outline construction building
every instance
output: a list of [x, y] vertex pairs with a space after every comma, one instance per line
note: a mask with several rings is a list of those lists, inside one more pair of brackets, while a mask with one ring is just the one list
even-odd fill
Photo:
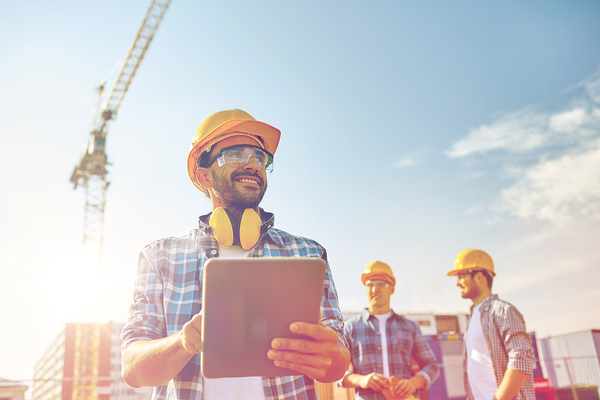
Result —
[[134, 389], [125, 383], [121, 375], [121, 347], [120, 332], [124, 324], [108, 323], [104, 324], [90, 323], [68, 323], [35, 366], [32, 400], [147, 400], [151, 397], [152, 388]]
[[20, 383], [7, 380], [0, 378], [0, 400], [24, 400], [24, 393], [28, 390], [28, 386]]

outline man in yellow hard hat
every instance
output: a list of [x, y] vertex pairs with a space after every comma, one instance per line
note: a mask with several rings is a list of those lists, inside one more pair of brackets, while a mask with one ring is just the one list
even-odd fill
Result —
[[[372, 400], [381, 399], [406, 399], [420, 389], [427, 389], [439, 375], [439, 366], [417, 323], [393, 312], [390, 305], [390, 298], [394, 292], [396, 280], [389, 265], [380, 261], [375, 261], [367, 266], [361, 277], [361, 281], [365, 285], [369, 306], [360, 314], [346, 321], [344, 330], [350, 346], [351, 358], [351, 366], [342, 380], [342, 386], [356, 388], [356, 398]], [[417, 362], [421, 370], [415, 374], [412, 368], [413, 357]]]
[[297, 371], [296, 376], [272, 377], [252, 377], [209, 379], [203, 377], [201, 369], [201, 294], [197, 276], [202, 276], [204, 264], [212, 257], [320, 257], [326, 261], [326, 250], [315, 241], [295, 236], [273, 227], [274, 216], [259, 207], [267, 186], [267, 174], [272, 168], [274, 155], [279, 144], [280, 131], [272, 126], [256, 120], [246, 112], [235, 109], [215, 113], [202, 122], [193, 137], [187, 160], [187, 172], [194, 185], [210, 198], [213, 212], [199, 217], [199, 228], [184, 236], [166, 238], [148, 245], [141, 252], [136, 279], [134, 300], [128, 321], [122, 332], [122, 369], [125, 380], [133, 387], [156, 386], [153, 399], [203, 400], [254, 399], [298, 399], [317, 398], [313, 379], [323, 382], [331, 382], [341, 379], [351, 359], [343, 333], [343, 319], [330, 269], [327, 265], [321, 308], [322, 324], [297, 322], [290, 325], [290, 330], [309, 339], [274, 339], [266, 355], [277, 366]]
[[523, 316], [513, 305], [500, 299], [491, 293], [492, 284], [495, 272], [492, 258], [485, 251], [474, 249], [467, 249], [458, 254], [454, 263], [454, 269], [448, 272], [447, 276], [457, 276], [457, 285], [461, 290], [462, 297], [472, 300], [471, 315], [465, 336], [464, 359], [464, 384], [467, 399], [480, 400], [535, 400], [532, 373], [535, 363], [531, 337], [527, 332]]

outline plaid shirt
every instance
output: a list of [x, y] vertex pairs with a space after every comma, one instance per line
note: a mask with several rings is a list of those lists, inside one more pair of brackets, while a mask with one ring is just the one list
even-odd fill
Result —
[[[168, 237], [150, 244], [143, 248], [140, 254], [134, 288], [134, 301], [130, 308], [128, 321], [122, 331], [122, 351], [137, 340], [154, 340], [174, 334], [182, 329], [184, 324], [201, 311], [203, 267], [208, 258], [218, 257], [218, 245], [208, 224], [209, 214], [200, 217], [199, 228], [182, 237]], [[249, 257], [320, 257], [326, 260], [326, 250], [316, 242], [309, 239], [294, 236], [273, 227], [274, 215], [261, 209], [261, 215], [264, 222], [261, 228], [261, 237], [258, 243], [250, 252]], [[154, 390], [153, 400], [202, 400], [203, 378], [201, 374], [201, 354], [196, 354], [175, 378]], [[305, 375], [279, 377], [262, 377], [262, 383], [266, 400], [283, 399], [318, 399], [313, 381]], [[330, 269], [327, 265], [322, 301], [323, 323], [336, 331], [340, 342], [347, 346], [343, 333], [343, 317], [339, 308], [337, 296]]]
[[[412, 358], [416, 360], [421, 370], [416, 374], [423, 377], [427, 381], [426, 389], [439, 377], [439, 367], [434, 355], [421, 332], [417, 323], [393, 312], [386, 324], [386, 328], [389, 371], [391, 376], [395, 376], [400, 379], [406, 379], [415, 375], [412, 369]], [[350, 347], [352, 362], [352, 370], [347, 370], [346, 375], [353, 373], [365, 375], [375, 372], [383, 374], [383, 365], [382, 346], [379, 328], [379, 321], [366, 309], [360, 314], [350, 319], [345, 322], [344, 331]], [[370, 389], [356, 388], [356, 398], [373, 400], [378, 399], [386, 399], [383, 395]]]
[[[499, 386], [508, 368], [529, 374], [528, 378], [515, 397], [516, 400], [535, 400], [532, 372], [535, 366], [535, 359], [530, 335], [526, 331], [524, 318], [512, 304], [499, 299], [497, 295], [492, 295], [482, 302], [480, 309], [482, 329], [492, 361], [496, 381]], [[463, 363], [464, 377], [464, 384], [467, 400], [474, 399], [469, 383], [467, 373], [467, 355], [465, 346]], [[474, 307], [472, 305], [471, 314]]]

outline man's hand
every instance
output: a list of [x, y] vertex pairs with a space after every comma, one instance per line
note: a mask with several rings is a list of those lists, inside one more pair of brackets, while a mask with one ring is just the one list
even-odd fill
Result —
[[402, 379], [397, 382], [393, 389], [394, 398], [401, 399], [405, 398], [412, 394], [418, 389], [411, 379]]
[[407, 379], [399, 379], [393, 376], [390, 379], [390, 391], [394, 399], [403, 399], [413, 394], [418, 390], [426, 386], [426, 382], [424, 378], [418, 375], [417, 375]]
[[172, 335], [157, 340], [139, 340], [132, 343], [122, 354], [122, 372], [124, 380], [131, 386], [135, 387], [163, 385], [176, 376], [194, 355], [202, 351], [201, 333], [202, 327], [202, 313], [199, 313], [184, 325], [183, 329]]
[[499, 400], [512, 399], [516, 396], [520, 389], [526, 381], [529, 375], [529, 374], [521, 371], [515, 370], [511, 368], [507, 368], [503, 378], [494, 397], [494, 400]]
[[387, 400], [396, 400], [396, 397], [394, 393], [395, 389], [399, 381], [399, 379], [392, 375], [388, 381], [388, 387], [382, 390], [381, 392]]
[[377, 392], [381, 391], [389, 387], [389, 382], [387, 378], [383, 375], [379, 373], [374, 372], [369, 374], [362, 377], [358, 382], [359, 386], [364, 389], [371, 389]]
[[[319, 381], [335, 381], [341, 377], [349, 364], [350, 356], [348, 350], [338, 342], [338, 335], [334, 330], [321, 324], [314, 324], [302, 322], [293, 322], [289, 328], [291, 332], [310, 337], [314, 340], [294, 338], [276, 338], [271, 341], [271, 348], [267, 353], [268, 358], [274, 361], [276, 366], [293, 370]], [[328, 375], [330, 368], [336, 371], [333, 376]]]
[[191, 320], [184, 324], [183, 328], [180, 332], [180, 342], [183, 347], [188, 353], [192, 354], [196, 354], [202, 352], [202, 338], [201, 334], [202, 330], [202, 311], [195, 315]]

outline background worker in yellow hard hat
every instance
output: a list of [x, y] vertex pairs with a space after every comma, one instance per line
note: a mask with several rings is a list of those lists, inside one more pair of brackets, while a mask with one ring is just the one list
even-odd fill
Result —
[[150, 244], [142, 250], [136, 278], [134, 303], [131, 307], [129, 319], [122, 332], [123, 347], [122, 368], [124, 378], [131, 386], [157, 386], [152, 399], [176, 398], [180, 400], [197, 399], [211, 400], [246, 399], [304, 399], [317, 397], [313, 379], [323, 382], [332, 382], [340, 379], [347, 368], [350, 358], [343, 332], [343, 320], [329, 266], [327, 265], [321, 308], [322, 325], [297, 322], [290, 325], [292, 332], [314, 339], [274, 338], [266, 355], [278, 366], [296, 371], [296, 376], [207, 379], [201, 375], [201, 295], [198, 280], [208, 259], [215, 257], [320, 257], [326, 260], [325, 248], [312, 240], [295, 236], [273, 227], [274, 216], [259, 207], [267, 186], [267, 173], [271, 170], [280, 135], [279, 130], [254, 118], [242, 110], [226, 110], [214, 114], [205, 119], [197, 129], [188, 154], [187, 169], [193, 184], [210, 198], [213, 212], [199, 217], [199, 227], [185, 236], [166, 238]]
[[[434, 355], [423, 336], [417, 323], [393, 312], [390, 305], [390, 299], [395, 289], [396, 280], [390, 266], [378, 260], [367, 266], [360, 279], [365, 286], [369, 305], [361, 314], [346, 321], [344, 330], [350, 346], [351, 358], [351, 366], [342, 381], [342, 386], [356, 388], [356, 399], [403, 399], [412, 395], [420, 389], [427, 389], [439, 375], [439, 367]], [[412, 358], [416, 360], [421, 370], [415, 374], [412, 369]]]
[[471, 315], [465, 336], [464, 367], [464, 384], [467, 399], [482, 400], [535, 400], [532, 373], [535, 363], [531, 337], [527, 332], [523, 316], [513, 305], [500, 299], [491, 293], [492, 284], [495, 273], [492, 258], [483, 250], [469, 249], [463, 251], [455, 258], [454, 269], [448, 272], [447, 276], [456, 276], [458, 286], [461, 290], [462, 298], [472, 299]]

